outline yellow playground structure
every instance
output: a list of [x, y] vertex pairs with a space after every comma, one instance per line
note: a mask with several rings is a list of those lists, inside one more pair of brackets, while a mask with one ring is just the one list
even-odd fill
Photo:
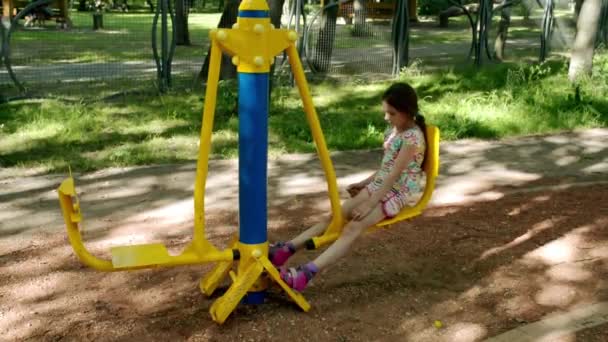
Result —
[[[268, 6], [264, 0], [245, 0], [240, 4], [237, 22], [231, 29], [218, 29], [211, 32], [211, 59], [205, 99], [194, 190], [194, 219], [193, 238], [180, 255], [171, 256], [162, 243], [111, 247], [111, 261], [98, 258], [85, 249], [81, 234], [82, 216], [72, 175], [62, 182], [58, 189], [60, 203], [70, 242], [79, 260], [86, 265], [101, 271], [127, 271], [147, 268], [209, 263], [214, 262], [215, 266], [200, 282], [200, 290], [206, 295], [210, 296], [227, 277], [233, 281], [229, 289], [210, 306], [210, 314], [214, 321], [222, 324], [241, 301], [253, 304], [262, 303], [270, 281], [277, 283], [302, 310], [309, 311], [310, 305], [302, 295], [292, 290], [281, 280], [278, 272], [268, 259], [267, 218], [266, 200], [269, 86], [269, 71], [275, 57], [286, 50], [321, 163], [326, 177], [333, 218], [325, 233], [309, 241], [308, 248], [316, 248], [337, 239], [344, 225], [341, 210], [335, 173], [308, 87], [295, 44], [298, 37], [295, 31], [274, 28], [270, 23]], [[238, 72], [239, 82], [239, 233], [227, 249], [218, 249], [205, 237], [205, 191], [222, 51], [230, 54]], [[395, 218], [381, 222], [374, 229], [420, 214], [430, 199], [438, 172], [439, 158], [439, 130], [430, 124], [427, 128], [428, 142], [425, 167], [427, 182], [423, 196], [414, 207], [405, 209]], [[238, 260], [237, 268], [233, 270], [234, 263]]]

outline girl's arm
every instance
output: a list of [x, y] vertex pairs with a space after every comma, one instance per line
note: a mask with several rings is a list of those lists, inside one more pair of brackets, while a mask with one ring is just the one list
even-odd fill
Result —
[[373, 172], [370, 176], [363, 180], [357, 183], [359, 185], [362, 187], [366, 186], [367, 185], [375, 178], [378, 171]]
[[371, 196], [369, 200], [365, 202], [353, 212], [353, 217], [355, 220], [359, 220], [366, 216], [381, 200], [391, 189], [409, 163], [414, 160], [416, 149], [415, 145], [409, 145], [401, 148], [395, 161], [394, 167], [384, 180], [382, 187]]
[[364, 188], [376, 177], [377, 171], [365, 179], [359, 182], [348, 185], [347, 190], [351, 197], [354, 197]]

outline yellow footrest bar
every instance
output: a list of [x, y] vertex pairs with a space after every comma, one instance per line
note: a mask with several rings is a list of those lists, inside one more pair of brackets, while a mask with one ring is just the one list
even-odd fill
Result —
[[167, 264], [171, 262], [171, 258], [164, 244], [157, 243], [155, 244], [146, 244], [126, 246], [122, 246], [111, 248], [112, 262], [113, 266], [117, 268], [129, 268], [149, 266]]

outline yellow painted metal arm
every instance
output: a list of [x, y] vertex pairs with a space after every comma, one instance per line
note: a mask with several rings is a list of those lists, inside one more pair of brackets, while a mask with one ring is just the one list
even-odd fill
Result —
[[67, 229], [68, 237], [70, 242], [73, 247], [74, 251], [82, 263], [88, 266], [101, 271], [113, 271], [117, 270], [112, 265], [111, 261], [98, 258], [89, 253], [83, 243], [78, 224], [82, 221], [82, 217], [78, 201], [73, 202], [76, 197], [73, 177], [69, 177], [63, 181], [58, 190], [58, 194], [63, 216]]
[[334, 235], [339, 234], [344, 224], [344, 219], [342, 215], [338, 189], [335, 172], [329, 154], [316, 111], [313, 104], [304, 73], [304, 72], [295, 44], [291, 43], [287, 49], [287, 52], [292, 71], [301, 96], [306, 117], [309, 124], [316, 147], [325, 175], [327, 181], [332, 212], [332, 220], [324, 235]]
[[201, 244], [205, 241], [204, 196], [208, 171], [208, 165], [211, 142], [211, 137], [213, 126], [219, 77], [221, 61], [221, 51], [215, 37], [216, 32], [212, 31], [210, 35], [212, 44], [211, 45], [209, 72], [206, 88], [204, 109], [199, 144], [199, 152], [197, 162], [197, 167], [194, 194], [194, 232], [193, 243], [196, 245]]

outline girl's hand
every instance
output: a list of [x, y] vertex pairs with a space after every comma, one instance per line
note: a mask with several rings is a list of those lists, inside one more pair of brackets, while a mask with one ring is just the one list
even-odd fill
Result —
[[352, 211], [352, 219], [356, 221], [359, 221], [366, 217], [372, 210], [373, 208], [368, 202], [364, 202], [357, 207]]
[[359, 183], [355, 183], [353, 184], [352, 184], [347, 187], [347, 191], [350, 195], [351, 197], [355, 197], [365, 186]]

